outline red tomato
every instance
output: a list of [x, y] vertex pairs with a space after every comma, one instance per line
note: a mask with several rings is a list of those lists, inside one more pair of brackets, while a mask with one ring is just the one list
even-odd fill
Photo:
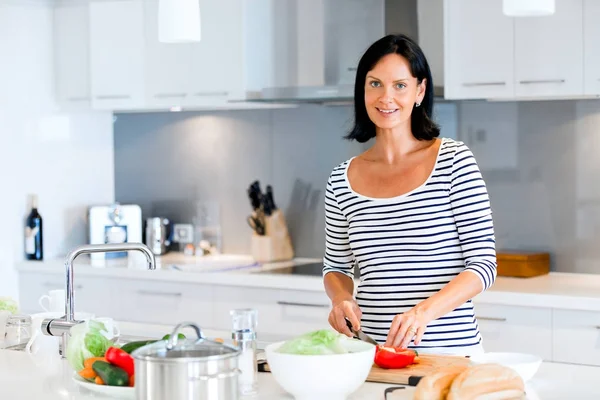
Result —
[[414, 363], [415, 358], [417, 354], [414, 350], [390, 347], [379, 345], [377, 348], [374, 361], [377, 366], [387, 369], [394, 369], [403, 368]]

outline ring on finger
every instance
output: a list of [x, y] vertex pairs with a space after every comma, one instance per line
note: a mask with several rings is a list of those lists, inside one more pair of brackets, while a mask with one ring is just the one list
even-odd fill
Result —
[[416, 329], [415, 329], [412, 327], [408, 329], [408, 332], [412, 334], [413, 335], [417, 334], [416, 333]]

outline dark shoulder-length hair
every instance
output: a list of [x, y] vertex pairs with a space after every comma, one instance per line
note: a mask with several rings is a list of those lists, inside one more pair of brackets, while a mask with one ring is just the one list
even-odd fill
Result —
[[355, 122], [352, 129], [345, 138], [363, 143], [376, 136], [376, 129], [375, 125], [368, 116], [364, 99], [366, 75], [377, 63], [380, 59], [389, 54], [397, 54], [403, 57], [408, 61], [412, 75], [417, 78], [419, 84], [426, 78], [426, 89], [424, 99], [419, 107], [414, 106], [411, 115], [411, 127], [414, 138], [421, 140], [430, 140], [439, 136], [440, 132], [439, 126], [432, 119], [434, 96], [432, 75], [426, 57], [417, 43], [407, 36], [402, 34], [385, 36], [371, 45], [360, 59], [357, 69], [355, 82], [354, 95]]

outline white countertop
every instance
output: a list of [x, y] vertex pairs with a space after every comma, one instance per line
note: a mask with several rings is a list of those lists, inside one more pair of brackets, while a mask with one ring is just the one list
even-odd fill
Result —
[[[221, 263], [221, 269], [210, 266], [211, 258], [186, 257], [175, 253], [157, 258], [157, 271], [148, 271], [144, 269], [144, 263], [137, 261], [115, 260], [108, 262], [92, 262], [83, 257], [75, 262], [74, 271], [75, 276], [96, 276], [126, 278], [141, 280], [158, 280], [162, 281], [257, 287], [314, 291], [324, 291], [321, 276], [313, 276], [264, 273], [274, 269], [310, 263], [320, 262], [320, 259], [299, 258], [289, 262], [283, 262], [260, 265], [252, 265], [252, 259], [247, 256], [224, 256], [230, 258]], [[518, 278], [498, 277], [492, 287], [474, 299], [475, 303], [483, 303], [538, 307], [547, 307], [579, 310], [600, 311], [600, 274], [576, 274], [552, 272], [547, 275], [531, 278]], [[32, 261], [19, 262], [16, 266], [19, 271], [28, 272], [65, 274], [64, 260], [58, 259], [40, 262]], [[178, 269], [174, 269], [171, 265], [176, 265]], [[241, 267], [228, 266], [237, 264]]]
[[[87, 400], [108, 398], [79, 387], [73, 380], [73, 373], [66, 361], [57, 356], [51, 359], [40, 359], [23, 352], [0, 350], [0, 398], [5, 399], [34, 400], [42, 399], [49, 400]], [[600, 398], [600, 386], [596, 382], [600, 373], [600, 367], [595, 367], [544, 362], [536, 375], [527, 385], [527, 399], [533, 400], [596, 399]], [[285, 393], [269, 373], [260, 373], [259, 378], [259, 394], [251, 399], [258, 400], [292, 400], [291, 396]], [[382, 399], [384, 389], [393, 385], [366, 382], [347, 400], [363, 400]], [[140, 324], [122, 324], [121, 328], [124, 334], [131, 335], [153, 336], [164, 333], [164, 327], [154, 325], [145, 327]], [[394, 392], [395, 399], [404, 400], [412, 399], [414, 388], [408, 387], [403, 390]], [[213, 336], [215, 332], [206, 332], [207, 336]]]

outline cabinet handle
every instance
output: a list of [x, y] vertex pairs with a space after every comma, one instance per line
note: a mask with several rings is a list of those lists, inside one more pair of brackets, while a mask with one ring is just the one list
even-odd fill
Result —
[[95, 96], [96, 99], [101, 100], [120, 100], [129, 99], [132, 97], [128, 95], [98, 95], [100, 96]]
[[195, 96], [202, 97], [221, 96], [228, 96], [229, 94], [229, 92], [199, 92], [194, 94]]
[[555, 79], [553, 80], [529, 80], [519, 81], [520, 84], [535, 84], [554, 83], [564, 83], [567, 81], [564, 79]]
[[157, 93], [159, 94], [155, 94], [154, 97], [159, 98], [175, 98], [186, 97], [187, 94], [185, 93]]
[[357, 71], [357, 67], [349, 67], [346, 69], [350, 72], [355, 72]]
[[504, 318], [488, 317], [475, 317], [479, 320], [495, 321], [500, 322], [504, 322], [508, 319]]
[[305, 307], [324, 308], [328, 308], [331, 306], [322, 304], [301, 303], [296, 302], [278, 301], [277, 304], [285, 306], [294, 306]]
[[[52, 288], [56, 289], [57, 287], [60, 288], [64, 287], [64, 283], [57, 284], [50, 282], [44, 282], [43, 285], [43, 287]], [[83, 289], [83, 286], [81, 285], [76, 285], [75, 284], [74, 289]]]
[[595, 325], [595, 329], [600, 330], [600, 325], [596, 326]]
[[69, 101], [75, 101], [73, 102], [80, 101], [88, 101], [89, 99], [89, 97], [70, 97], [66, 99]]
[[496, 82], [467, 82], [463, 83], [463, 86], [468, 87], [487, 86], [502, 86], [506, 85], [506, 82], [500, 81]]
[[166, 292], [154, 291], [138, 290], [138, 294], [143, 295], [161, 296], [170, 297], [181, 297], [183, 293], [177, 292]]

